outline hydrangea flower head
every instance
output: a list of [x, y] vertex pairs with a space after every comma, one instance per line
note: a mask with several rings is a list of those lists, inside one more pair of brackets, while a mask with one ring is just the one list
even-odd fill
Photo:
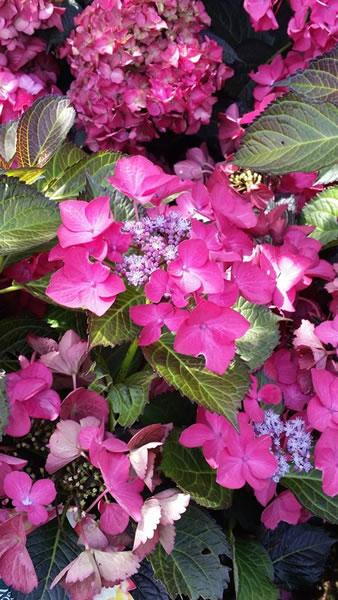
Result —
[[202, 125], [209, 122], [213, 105], [216, 100], [213, 95], [232, 74], [233, 70], [222, 63], [222, 48], [213, 40], [199, 35], [202, 29], [211, 22], [200, 0], [186, 0], [174, 3], [169, 0], [162, 2], [141, 2], [137, 0], [113, 4], [95, 0], [75, 20], [77, 26], [69, 37], [61, 53], [68, 60], [75, 79], [71, 86], [69, 95], [77, 111], [79, 124], [83, 126], [87, 135], [87, 144], [93, 150], [100, 148], [129, 148], [134, 150], [168, 129], [178, 133], [194, 134]]

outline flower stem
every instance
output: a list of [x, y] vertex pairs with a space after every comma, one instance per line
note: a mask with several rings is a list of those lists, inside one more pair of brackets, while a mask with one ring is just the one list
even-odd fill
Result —
[[138, 348], [138, 342], [136, 338], [130, 345], [123, 360], [119, 371], [116, 378], [116, 383], [120, 383], [124, 381], [128, 374], [130, 367]]
[[20, 290], [24, 289], [24, 287], [22, 285], [18, 284], [14, 285], [13, 285], [6, 288], [0, 289], [0, 294], [4, 294]]

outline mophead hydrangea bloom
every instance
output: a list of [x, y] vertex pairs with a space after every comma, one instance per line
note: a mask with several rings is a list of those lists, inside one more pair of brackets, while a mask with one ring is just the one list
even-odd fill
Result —
[[65, 9], [55, 3], [44, 0], [0, 0], [0, 46], [5, 46], [9, 51], [14, 50], [17, 46], [24, 47], [22, 34], [30, 36], [34, 34], [36, 30], [56, 27], [62, 30], [61, 16]]
[[95, 0], [75, 19], [76, 27], [61, 51], [61, 56], [68, 59], [74, 79], [69, 94], [78, 114], [78, 123], [84, 128], [87, 138], [86, 143], [92, 149], [133, 149], [153, 139], [166, 130], [190, 134], [197, 132], [201, 125], [209, 122], [212, 107], [216, 100], [214, 94], [232, 74], [232, 69], [222, 63], [222, 49], [214, 40], [202, 35], [202, 31], [211, 22], [200, 0], [126, 0], [114, 6]]

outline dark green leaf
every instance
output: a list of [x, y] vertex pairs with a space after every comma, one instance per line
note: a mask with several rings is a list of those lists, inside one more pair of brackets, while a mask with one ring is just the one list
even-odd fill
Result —
[[279, 342], [279, 330], [278, 325], [279, 317], [273, 313], [266, 307], [253, 304], [240, 297], [234, 308], [240, 312], [250, 323], [250, 328], [244, 336], [236, 341], [237, 349], [240, 356], [249, 366], [253, 370], [257, 369], [265, 362]]
[[291, 76], [287, 79], [280, 81], [277, 85], [284, 85], [288, 87], [305, 101], [311, 103], [317, 103], [330, 102], [334, 104], [338, 104], [338, 50], [337, 48], [328, 55], [316, 59], [304, 70]]
[[27, 250], [36, 246], [37, 242], [42, 244], [49, 241], [55, 236], [60, 220], [59, 211], [57, 206], [47, 198], [30, 187], [24, 184], [9, 180], [7, 181], [2, 179], [0, 182], [0, 255], [6, 255]]
[[50, 273], [38, 279], [30, 281], [23, 285], [24, 289], [29, 293], [35, 297], [47, 303], [54, 304], [54, 302], [44, 293], [49, 283], [50, 279]]
[[147, 561], [143, 561], [139, 570], [132, 578], [136, 585], [136, 589], [131, 592], [132, 597], [136, 600], [169, 600], [169, 597], [163, 584], [159, 580], [155, 579], [153, 571], [149, 562]]
[[231, 505], [232, 493], [228, 488], [227, 490], [216, 483], [216, 471], [211, 468], [206, 461], [200, 449], [192, 449], [183, 447], [178, 441], [180, 432], [174, 431], [164, 444], [161, 468], [165, 475], [174, 481], [181, 490], [190, 494], [193, 499], [202, 506], [212, 509], [218, 509], [227, 508]]
[[26, 341], [27, 335], [32, 333], [38, 336], [42, 336], [51, 337], [52, 329], [42, 320], [25, 317], [16, 317], [15, 319], [9, 318], [0, 320], [0, 366], [6, 370], [17, 370], [19, 366], [17, 358], [20, 354], [27, 355], [31, 350]]
[[219, 555], [231, 556], [231, 551], [226, 537], [222, 530], [207, 513], [196, 507], [190, 506], [187, 511], [176, 524], [176, 535], [174, 551], [168, 556], [159, 544], [156, 549], [150, 557], [150, 561], [154, 570], [155, 576], [162, 581], [166, 587], [170, 597], [174, 600], [178, 595], [187, 597], [191, 600], [197, 600], [201, 598], [211, 600], [220, 600], [229, 580], [229, 568], [221, 565]]
[[282, 479], [281, 483], [286, 487], [292, 491], [302, 505], [315, 515], [334, 524], [338, 524], [338, 496], [332, 497], [325, 495], [322, 489], [322, 477], [319, 471], [313, 470], [308, 473], [289, 473]]
[[234, 575], [237, 600], [275, 600], [279, 597], [277, 588], [273, 583], [273, 579], [274, 575], [272, 563], [268, 553], [260, 543], [253, 540], [236, 539], [233, 546]]
[[101, 317], [91, 316], [89, 323], [89, 338], [92, 347], [100, 345], [107, 346], [112, 346], [132, 339], [136, 337], [138, 329], [132, 322], [129, 315], [129, 308], [134, 305], [141, 304], [144, 302], [144, 296], [142, 292], [134, 288], [131, 288], [118, 296], [112, 307]]
[[306, 204], [303, 210], [303, 217], [306, 224], [309, 225], [315, 226], [315, 230], [310, 235], [324, 244], [338, 240], [338, 187], [330, 187], [319, 194], [310, 202]]
[[242, 400], [248, 388], [248, 369], [240, 360], [234, 362], [223, 376], [218, 375], [204, 368], [202, 360], [181, 355], [176, 353], [173, 348], [171, 335], [167, 334], [161, 337], [159, 341], [143, 349], [146, 359], [165, 381], [176, 388], [185, 396], [203, 406], [209, 410], [224, 415], [231, 423], [237, 424], [236, 414]]
[[291, 526], [285, 523], [281, 523], [275, 530], [267, 530], [262, 538], [262, 542], [269, 553], [272, 561], [276, 581], [284, 587], [291, 589], [307, 586], [316, 583], [321, 577], [325, 568], [329, 553], [332, 546], [336, 540], [327, 533], [324, 528], [319, 527], [308, 524], [303, 524]]
[[124, 383], [119, 383], [110, 387], [108, 395], [108, 401], [110, 406], [110, 410], [114, 421], [123, 427], [129, 427], [135, 423], [143, 412], [145, 406], [149, 398], [149, 391], [151, 383], [154, 378], [154, 372], [148, 368], [134, 374], [127, 378]]
[[242, 167], [254, 169], [263, 173], [278, 174], [297, 171], [311, 171], [327, 167], [335, 163], [337, 159], [338, 143], [338, 108], [332, 104], [311, 105], [300, 100], [293, 95], [289, 95], [273, 103], [248, 129], [239, 150], [235, 156], [235, 164]]
[[163, 424], [172, 422], [178, 426], [186, 426], [192, 424], [195, 420], [196, 407], [190, 400], [180, 395], [178, 391], [176, 391], [163, 393], [151, 399], [151, 401], [146, 405], [145, 410], [141, 418], [142, 424], [147, 425], [154, 423], [161, 423]]
[[22, 116], [19, 123], [17, 131], [17, 147], [16, 154], [21, 167], [43, 167], [62, 144], [74, 122], [75, 118], [75, 111], [70, 104], [70, 100], [66, 97], [49, 95], [38, 99], [34, 103]]

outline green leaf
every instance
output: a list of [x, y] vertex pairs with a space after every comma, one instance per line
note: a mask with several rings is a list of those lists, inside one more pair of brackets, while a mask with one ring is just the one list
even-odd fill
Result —
[[16, 150], [17, 128], [19, 123], [19, 119], [15, 121], [10, 121], [1, 125], [0, 128], [0, 167], [7, 168], [11, 163], [14, 158]]
[[69, 526], [64, 526], [63, 532], [58, 529], [58, 522], [55, 518], [53, 521], [37, 529], [28, 536], [27, 549], [32, 559], [38, 578], [38, 587], [29, 594], [24, 594], [11, 590], [12, 595], [14, 600], [68, 600], [69, 597], [65, 590], [59, 585], [50, 591], [50, 586], [53, 580], [60, 571], [79, 555], [80, 549], [77, 543], [77, 538]]
[[57, 206], [47, 198], [30, 187], [24, 184], [13, 181], [7, 181], [3, 179], [0, 182], [0, 255], [6, 255], [27, 250], [36, 246], [37, 242], [41, 244], [50, 240], [54, 237], [60, 221], [59, 211]]
[[142, 371], [134, 374], [127, 378], [124, 383], [119, 383], [110, 387], [107, 399], [109, 403], [111, 412], [116, 425], [117, 423], [123, 427], [129, 427], [135, 423], [143, 412], [145, 406], [149, 398], [149, 391], [151, 383], [155, 376], [152, 370], [147, 368]]
[[17, 317], [16, 319], [8, 318], [0, 320], [0, 363], [1, 367], [8, 371], [15, 370], [19, 368], [17, 357], [21, 354], [25, 355], [32, 350], [26, 342], [27, 335], [31, 333], [40, 336], [50, 337], [52, 332], [49, 326], [43, 320], [26, 317]]
[[5, 372], [0, 369], [0, 442], [2, 439], [3, 433], [8, 421], [9, 412], [8, 407], [8, 403], [5, 388]]
[[[32, 167], [26, 167], [22, 168], [16, 168], [7, 170], [3, 173], [8, 177], [14, 177], [20, 181], [29, 185], [31, 185], [39, 181], [43, 175], [44, 169], [40, 168]], [[39, 189], [37, 185], [37, 189]]]
[[113, 167], [121, 154], [104, 151], [91, 155], [87, 156], [73, 165], [58, 177], [55, 181], [51, 183], [45, 193], [50, 198], [56, 200], [60, 200], [72, 197], [76, 197], [85, 189], [87, 182], [87, 173], [95, 181], [101, 182], [106, 176], [111, 175], [113, 171]]
[[306, 204], [303, 210], [303, 217], [306, 224], [309, 225], [315, 226], [315, 230], [311, 233], [311, 237], [317, 239], [325, 245], [333, 241], [338, 240], [338, 186], [336, 187], [330, 187], [319, 194], [310, 202]]
[[278, 325], [279, 317], [273, 313], [266, 307], [253, 304], [240, 297], [234, 308], [242, 314], [250, 323], [251, 327], [244, 336], [236, 341], [237, 349], [240, 356], [249, 366], [253, 370], [257, 369], [265, 362], [279, 342], [279, 330]]
[[218, 375], [204, 368], [202, 360], [177, 354], [173, 348], [171, 335], [167, 334], [162, 336], [158, 342], [142, 349], [147, 360], [160, 376], [186, 396], [209, 410], [225, 416], [233, 425], [237, 423], [236, 414], [242, 400], [248, 388], [248, 371], [244, 363], [238, 360], [232, 364], [223, 376]]
[[274, 572], [272, 563], [268, 553], [260, 543], [252, 540], [236, 539], [233, 546], [234, 577], [237, 600], [276, 600], [279, 596], [277, 588], [273, 583]]
[[75, 165], [82, 160], [87, 159], [89, 157], [84, 151], [74, 144], [66, 141], [59, 149], [48, 162], [45, 167], [43, 173], [43, 177], [38, 182], [36, 187], [41, 191], [45, 192], [71, 167]]
[[211, 600], [221, 600], [229, 579], [228, 567], [222, 566], [219, 557], [221, 555], [231, 556], [231, 551], [227, 539], [222, 530], [208, 514], [195, 506], [190, 506], [187, 511], [176, 524], [176, 535], [174, 551], [168, 556], [159, 544], [155, 550], [149, 557], [156, 577], [165, 585], [170, 596], [173, 600], [178, 596], [185, 596], [192, 600], [197, 600], [201, 598]]
[[308, 473], [288, 473], [281, 481], [282, 484], [293, 492], [298, 499], [300, 503], [312, 513], [317, 516], [334, 524], [338, 524], [338, 496], [332, 497], [325, 495], [322, 489], [322, 479], [321, 474], [318, 470], [313, 470]]
[[327, 167], [335, 163], [337, 159], [338, 143], [338, 108], [332, 104], [311, 105], [300, 100], [292, 95], [288, 95], [275, 102], [248, 128], [239, 151], [235, 154], [235, 164], [241, 167], [254, 169], [263, 173], [278, 174], [299, 171], [311, 171]]
[[138, 328], [132, 322], [129, 315], [129, 307], [144, 303], [144, 296], [142, 292], [134, 288], [130, 288], [123, 293], [119, 294], [115, 302], [109, 310], [101, 317], [92, 316], [89, 321], [89, 338], [91, 346], [94, 347], [99, 345], [110, 346], [131, 340], [137, 336]]
[[186, 448], [180, 444], [178, 440], [180, 432], [176, 430], [172, 433], [164, 444], [161, 468], [165, 475], [174, 481], [181, 490], [190, 494], [193, 499], [202, 506], [212, 509], [218, 509], [227, 508], [231, 505], [232, 495], [231, 490], [224, 488], [216, 483], [216, 471], [211, 468], [206, 461], [200, 449], [194, 448], [195, 449]]
[[17, 130], [17, 142], [16, 155], [21, 167], [43, 167], [62, 144], [74, 122], [75, 118], [75, 111], [70, 105], [70, 100], [66, 97], [49, 95], [38, 99], [21, 117]]
[[301, 71], [282, 81], [278, 82], [278, 86], [283, 85], [287, 86], [305, 101], [312, 104], [317, 103], [330, 102], [334, 104], [338, 104], [338, 51], [337, 47], [333, 52], [328, 55], [319, 58], [313, 61], [305, 70]]

